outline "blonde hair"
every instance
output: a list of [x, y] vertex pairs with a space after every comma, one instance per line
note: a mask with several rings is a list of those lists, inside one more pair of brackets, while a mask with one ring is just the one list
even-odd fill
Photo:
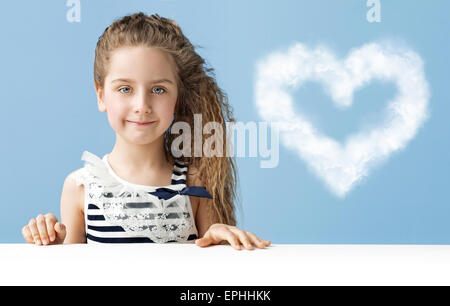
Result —
[[[157, 13], [150, 16], [141, 12], [125, 16], [113, 22], [99, 38], [95, 51], [94, 72], [95, 81], [100, 88], [104, 88], [104, 83], [107, 73], [112, 52], [118, 48], [126, 46], [145, 46], [157, 48], [171, 55], [175, 63], [178, 92], [174, 122], [179, 121], [187, 122], [190, 126], [194, 127], [194, 114], [201, 114], [203, 125], [210, 121], [221, 123], [223, 131], [226, 131], [226, 122], [233, 122], [232, 109], [228, 102], [227, 96], [218, 86], [215, 81], [213, 69], [204, 67], [205, 60], [195, 52], [194, 47], [183, 34], [181, 29], [173, 20], [161, 17]], [[187, 157], [183, 156], [177, 159], [187, 162], [188, 166], [192, 165], [198, 169], [198, 176], [202, 181], [203, 185], [213, 197], [212, 202], [213, 207], [209, 211], [213, 212], [219, 218], [218, 222], [235, 226], [236, 220], [234, 203], [237, 199], [237, 171], [234, 158], [226, 157]], [[166, 132], [165, 143], [166, 158], [172, 154], [169, 149], [176, 135]], [[210, 215], [210, 222], [217, 222], [216, 218]], [[222, 152], [226, 152], [226, 141], [223, 141], [224, 147]], [[194, 152], [193, 143], [190, 152]]]

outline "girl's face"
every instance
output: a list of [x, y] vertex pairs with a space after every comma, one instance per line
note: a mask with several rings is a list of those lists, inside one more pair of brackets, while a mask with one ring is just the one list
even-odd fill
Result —
[[[135, 144], [148, 144], [162, 136], [172, 123], [178, 92], [175, 75], [175, 64], [170, 55], [156, 48], [144, 47], [125, 47], [114, 50], [111, 57], [109, 69], [105, 81], [103, 90], [96, 86], [98, 101], [98, 107], [101, 112], [106, 112], [111, 127], [124, 139]], [[139, 125], [134, 122], [154, 122], [147, 125]]]

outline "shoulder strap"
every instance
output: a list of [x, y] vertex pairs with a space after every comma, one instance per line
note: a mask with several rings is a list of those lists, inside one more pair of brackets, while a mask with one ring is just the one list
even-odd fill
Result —
[[171, 185], [175, 185], [186, 184], [186, 177], [188, 170], [188, 166], [184, 164], [179, 161], [175, 160], [173, 167], [173, 171], [172, 176]]

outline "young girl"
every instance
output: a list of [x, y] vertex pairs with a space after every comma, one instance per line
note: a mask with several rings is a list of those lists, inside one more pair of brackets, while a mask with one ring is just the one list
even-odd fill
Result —
[[143, 13], [136, 13], [116, 21], [106, 29], [98, 41], [95, 54], [94, 75], [99, 111], [107, 113], [108, 120], [116, 135], [116, 142], [111, 153], [105, 155], [102, 159], [87, 151], [82, 154], [85, 166], [69, 174], [65, 180], [61, 198], [61, 222], [51, 213], [32, 218], [22, 230], [26, 242], [41, 245], [68, 243], [126, 243], [165, 242], [194, 243], [201, 247], [216, 244], [230, 244], [239, 251], [242, 243], [247, 250], [253, 249], [253, 244], [262, 248], [270, 245], [270, 241], [262, 240], [252, 233], [237, 228], [233, 203], [236, 196], [236, 168], [233, 160], [228, 157], [184, 156], [175, 159], [172, 153], [172, 143], [177, 136], [169, 131], [174, 122], [183, 121], [193, 128], [194, 114], [201, 114], [203, 123], [213, 121], [221, 124], [224, 131], [226, 120], [234, 121], [225, 95], [218, 87], [213, 77], [206, 74], [213, 69], [203, 69], [204, 61], [195, 51], [192, 45], [175, 22], [157, 15], [148, 16]]

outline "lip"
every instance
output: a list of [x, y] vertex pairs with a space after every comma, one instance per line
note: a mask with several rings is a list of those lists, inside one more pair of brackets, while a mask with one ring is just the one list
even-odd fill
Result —
[[136, 122], [127, 120], [127, 122], [134, 124], [138, 126], [146, 126], [151, 124], [155, 122], [156, 121], [142, 122]]

